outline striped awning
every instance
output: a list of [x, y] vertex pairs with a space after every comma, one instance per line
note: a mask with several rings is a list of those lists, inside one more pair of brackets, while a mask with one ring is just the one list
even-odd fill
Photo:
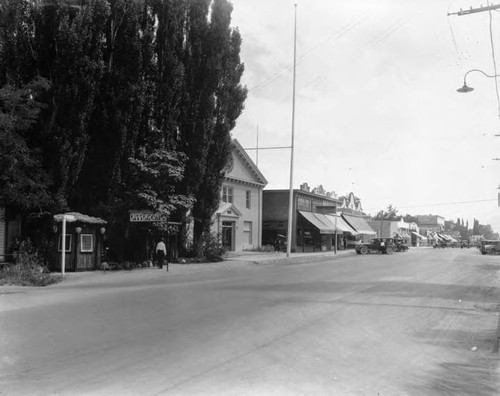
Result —
[[303, 211], [298, 211], [305, 219], [319, 230], [320, 234], [330, 234], [347, 232], [353, 235], [357, 235], [358, 234], [343, 218], [338, 215], [329, 215], [318, 213], [309, 212]]
[[327, 219], [325, 215], [316, 213], [303, 211], [298, 211], [305, 219], [319, 230], [320, 234], [335, 234], [335, 229], [334, 224], [328, 219]]
[[346, 232], [351, 234], [352, 235], [358, 235], [358, 232], [353, 228], [339, 215], [324, 215], [335, 225], [338, 233]]
[[377, 234], [369, 225], [364, 218], [360, 217], [351, 216], [343, 214], [342, 215], [342, 216], [350, 226], [356, 230], [359, 234], [371, 235], [375, 235]]

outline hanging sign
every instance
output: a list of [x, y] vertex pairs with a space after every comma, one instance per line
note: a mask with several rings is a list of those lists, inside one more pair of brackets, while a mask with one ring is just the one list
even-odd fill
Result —
[[147, 211], [131, 211], [130, 214], [130, 222], [167, 222], [168, 220], [168, 216], [164, 214]]

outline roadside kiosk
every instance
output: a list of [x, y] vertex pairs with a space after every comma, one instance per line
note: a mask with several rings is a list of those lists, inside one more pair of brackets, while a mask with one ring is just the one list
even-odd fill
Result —
[[[106, 221], [100, 218], [90, 216], [76, 212], [70, 212], [62, 214], [58, 214], [54, 216], [54, 223], [53, 230], [57, 234], [56, 243], [57, 258], [53, 270], [62, 272], [67, 271], [89, 271], [100, 269], [104, 238]], [[63, 254], [63, 233], [65, 241]]]

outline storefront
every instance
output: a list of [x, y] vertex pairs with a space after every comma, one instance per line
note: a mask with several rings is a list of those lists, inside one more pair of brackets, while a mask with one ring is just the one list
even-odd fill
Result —
[[341, 216], [333, 214], [325, 214], [303, 211], [299, 211], [299, 218], [297, 224], [297, 251], [305, 252], [316, 251], [344, 250], [346, 246], [344, 242], [347, 238], [358, 234], [353, 228], [349, 226]]
[[350, 241], [349, 246], [360, 242], [367, 242], [373, 237], [377, 234], [370, 226], [364, 218], [360, 216], [356, 216], [352, 215], [342, 214], [342, 218], [346, 221], [348, 225], [354, 229], [359, 235], [354, 241]]
[[[300, 190], [293, 190], [292, 209], [292, 223], [291, 248], [292, 252], [332, 250], [335, 245], [334, 240], [335, 230], [334, 221], [324, 216], [334, 214], [340, 201], [330, 194], [317, 189], [310, 191], [306, 184], [303, 184]], [[263, 190], [263, 245], [273, 245], [283, 235], [287, 241], [288, 226], [289, 190]], [[309, 216], [300, 214], [301, 212], [315, 214]]]

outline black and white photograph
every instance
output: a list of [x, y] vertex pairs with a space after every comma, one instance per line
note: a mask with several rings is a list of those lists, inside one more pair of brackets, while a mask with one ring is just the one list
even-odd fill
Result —
[[500, 387], [500, 0], [0, 0], [0, 396], [499, 396]]

